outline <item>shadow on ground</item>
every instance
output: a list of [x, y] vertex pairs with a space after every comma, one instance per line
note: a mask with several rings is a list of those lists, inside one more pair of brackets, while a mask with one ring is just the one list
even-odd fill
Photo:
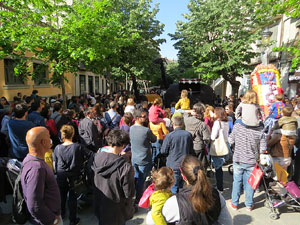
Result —
[[235, 215], [233, 219], [233, 224], [236, 225], [244, 225], [251, 224], [252, 220], [252, 217], [248, 215], [244, 214], [238, 214], [240, 215]]

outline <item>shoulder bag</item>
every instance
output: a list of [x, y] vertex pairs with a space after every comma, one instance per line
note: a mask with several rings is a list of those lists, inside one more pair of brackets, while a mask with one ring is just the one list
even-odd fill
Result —
[[212, 156], [224, 156], [228, 154], [229, 154], [229, 149], [227, 144], [224, 138], [224, 135], [222, 125], [220, 121], [220, 128], [218, 133], [218, 137], [213, 141], [212, 140], [209, 154]]

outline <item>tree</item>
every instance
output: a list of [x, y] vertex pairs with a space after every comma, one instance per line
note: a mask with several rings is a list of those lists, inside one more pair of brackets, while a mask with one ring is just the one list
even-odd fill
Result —
[[184, 15], [188, 22], [177, 22], [177, 32], [170, 36], [177, 41], [175, 46], [179, 51], [179, 63], [193, 69], [196, 73], [200, 73], [202, 80], [211, 80], [221, 76], [232, 85], [233, 90], [233, 94], [237, 94], [241, 82], [236, 81], [236, 77], [240, 76], [246, 73], [250, 73], [253, 69], [249, 64], [251, 59], [258, 54], [251, 50], [251, 46], [255, 41], [259, 39], [259, 29], [257, 29], [262, 23], [262, 18], [255, 15], [255, 6], [251, 0], [191, 0], [188, 6], [189, 13]]
[[[7, 57], [8, 56], [25, 61], [29, 61], [34, 58], [43, 60], [45, 64], [49, 65], [49, 69], [52, 74], [50, 83], [61, 87], [63, 97], [65, 102], [65, 92], [64, 85], [66, 81], [65, 72], [71, 72], [75, 74], [78, 70], [78, 65], [83, 62], [87, 70], [101, 74], [104, 70], [108, 71], [108, 77], [114, 66], [125, 67], [127, 65], [144, 68], [140, 65], [144, 60], [152, 61], [154, 59], [149, 60], [149, 56], [155, 47], [156, 54], [159, 41], [154, 41], [157, 31], [161, 32], [162, 26], [154, 17], [157, 11], [153, 12], [149, 10], [149, 4], [150, 0], [146, 1], [128, 0], [124, 1], [118, 0], [108, 1], [110, 0], [73, 0], [72, 5], [68, 4], [63, 0], [1, 0], [0, 6], [6, 10], [0, 11], [0, 19], [2, 23], [0, 29], [0, 57]], [[28, 52], [32, 53], [33, 57], [28, 57]], [[30, 62], [26, 65], [30, 68]], [[24, 72], [19, 74], [25, 76]], [[35, 80], [35, 75], [31, 74]]]
[[[300, 15], [300, 0], [280, 0], [282, 1], [274, 0], [255, 0], [255, 1], [259, 6], [256, 11], [256, 14], [259, 15], [268, 13], [269, 15], [274, 17], [275, 16], [284, 14], [289, 17], [299, 19]], [[300, 38], [297, 38], [297, 39], [293, 41], [295, 42], [288, 45], [273, 48], [274, 51], [285, 51], [289, 53], [292, 58], [291, 70], [297, 69], [300, 65]], [[299, 34], [297, 35], [300, 37]]]
[[[39, 0], [25, 0], [21, 1], [17, 0], [13, 1], [6, 0], [1, 2], [1, 6], [8, 10], [2, 10], [0, 16], [2, 24], [0, 41], [1, 45], [1, 57], [9, 56], [15, 58], [21, 58], [24, 60], [33, 58], [43, 60], [45, 64], [49, 64], [49, 69], [52, 74], [50, 81], [53, 85], [60, 86], [65, 104], [65, 84], [66, 79], [65, 74], [67, 72], [77, 73], [79, 62], [84, 62], [89, 69], [94, 70], [98, 67], [98, 71], [105, 67], [105, 63], [112, 63], [105, 57], [112, 53], [116, 54], [118, 48], [125, 43], [128, 33], [124, 32], [119, 21], [121, 14], [110, 14], [113, 6], [106, 0], [101, 1], [75, 0], [71, 6], [62, 0], [49, 1]], [[31, 58], [27, 57], [26, 52], [34, 53]]]
[[151, 80], [158, 76], [158, 65], [153, 64], [154, 60], [159, 57], [159, 44], [165, 41], [162, 39], [156, 38], [162, 33], [164, 25], [162, 24], [155, 18], [158, 11], [158, 5], [151, 7], [151, 0], [135, 1], [137, 0], [114, 0], [115, 7], [113, 8], [118, 12], [122, 12], [123, 17], [122, 20], [122, 25], [129, 30], [136, 31], [135, 35], [136, 39], [129, 44], [120, 48], [120, 54], [118, 55], [120, 58], [119, 62], [113, 66], [124, 72], [127, 76], [132, 78], [133, 86], [135, 96], [138, 102], [140, 97], [139, 94], [136, 81], [137, 78]]

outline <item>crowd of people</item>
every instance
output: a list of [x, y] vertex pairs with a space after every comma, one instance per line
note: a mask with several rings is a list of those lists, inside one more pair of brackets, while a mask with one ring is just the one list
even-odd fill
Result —
[[[295, 151], [299, 148], [300, 98], [297, 96], [290, 101], [281, 94], [276, 95], [276, 101], [270, 108], [269, 116], [265, 118], [264, 113], [258, 105], [256, 92], [249, 90], [238, 101], [231, 97], [225, 103], [217, 98], [215, 107], [198, 102], [191, 107], [187, 90], [182, 91], [180, 100], [169, 108], [164, 107], [161, 98], [156, 98], [152, 104], [145, 101], [136, 104], [133, 96], [128, 95], [126, 91], [105, 95], [84, 94], [78, 97], [74, 95], [67, 103], [67, 109], [63, 109], [61, 96], [46, 98], [38, 96], [38, 92], [34, 90], [31, 96], [23, 96], [20, 92], [10, 104], [4, 96], [0, 100], [1, 128], [1, 157], [15, 158], [23, 163], [21, 180], [24, 198], [30, 215], [28, 224], [63, 224], [63, 219], [68, 214], [70, 225], [80, 224], [80, 219], [77, 214], [77, 201], [76, 182], [85, 170], [89, 185], [93, 191], [94, 211], [100, 225], [121, 225], [131, 218], [138, 209], [138, 204], [146, 187], [146, 178], [151, 177], [156, 190], [149, 199], [151, 210], [146, 218], [148, 224], [233, 224], [227, 205], [233, 210], [238, 210], [240, 196], [244, 191], [246, 209], [251, 212], [255, 206], [253, 199], [254, 191], [247, 181], [261, 154], [268, 154], [287, 171], [294, 159], [295, 163], [294, 181], [300, 186], [300, 151]], [[233, 161], [233, 179], [231, 199], [227, 204], [222, 194], [224, 189], [222, 165], [231, 160]], [[220, 138], [224, 140], [223, 154], [213, 154], [211, 149]], [[206, 172], [211, 163], [215, 172], [216, 185], [212, 186]]]

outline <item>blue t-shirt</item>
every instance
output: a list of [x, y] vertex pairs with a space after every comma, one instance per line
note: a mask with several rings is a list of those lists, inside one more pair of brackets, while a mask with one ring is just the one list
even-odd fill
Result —
[[18, 159], [23, 160], [26, 156], [28, 153], [28, 147], [26, 141], [26, 137], [27, 131], [36, 126], [31, 121], [23, 120], [10, 119], [8, 123], [8, 132], [12, 147], [12, 156]]
[[282, 115], [282, 110], [285, 106], [285, 104], [281, 102], [276, 102], [274, 103], [273, 103], [270, 109], [270, 116], [276, 119], [279, 119]]

